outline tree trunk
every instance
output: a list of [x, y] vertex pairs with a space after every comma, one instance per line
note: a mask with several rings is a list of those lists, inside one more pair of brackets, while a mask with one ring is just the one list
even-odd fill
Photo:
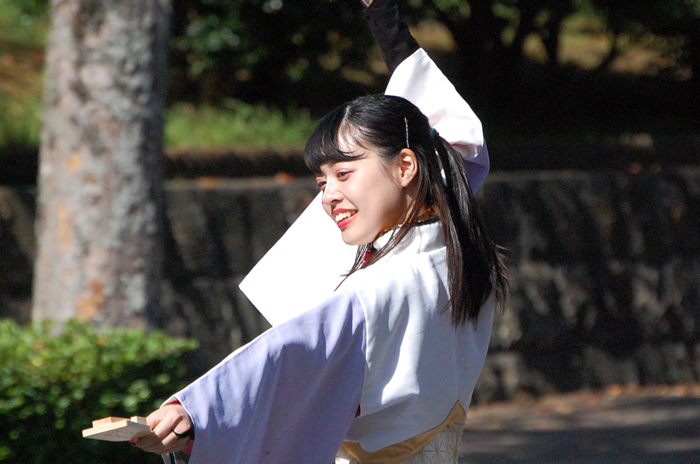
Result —
[[114, 325], [143, 327], [152, 324], [158, 316], [158, 300], [162, 260], [161, 231], [162, 206], [161, 165], [164, 97], [166, 81], [166, 60], [170, 5], [168, 0], [51, 0], [52, 28], [47, 51], [44, 121], [40, 151], [38, 221], [38, 254], [35, 268], [33, 318], [64, 321], [74, 317]]

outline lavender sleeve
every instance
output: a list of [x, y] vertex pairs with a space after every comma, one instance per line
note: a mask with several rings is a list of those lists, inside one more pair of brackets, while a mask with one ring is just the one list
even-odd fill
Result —
[[190, 464], [296, 463], [331, 463], [356, 414], [360, 400], [365, 368], [365, 319], [360, 302], [354, 293], [342, 293], [333, 296], [319, 306], [269, 330], [232, 354], [206, 374], [176, 395], [192, 419], [196, 434]]

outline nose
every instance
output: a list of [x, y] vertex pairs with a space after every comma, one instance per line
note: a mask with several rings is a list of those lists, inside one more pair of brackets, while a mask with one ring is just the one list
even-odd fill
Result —
[[332, 206], [336, 204], [342, 200], [342, 195], [334, 181], [328, 179], [325, 186], [322, 197], [322, 201], [325, 205]]

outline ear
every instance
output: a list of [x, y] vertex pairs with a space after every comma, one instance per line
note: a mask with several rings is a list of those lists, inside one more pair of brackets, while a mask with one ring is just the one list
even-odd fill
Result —
[[416, 155], [412, 149], [405, 148], [400, 151], [398, 158], [399, 162], [399, 179], [402, 187], [408, 187], [416, 176], [417, 176], [419, 168]]

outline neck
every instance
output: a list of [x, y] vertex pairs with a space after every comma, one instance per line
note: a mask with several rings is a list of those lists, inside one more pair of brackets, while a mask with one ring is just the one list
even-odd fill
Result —
[[[409, 223], [413, 224], [419, 224], [427, 222], [432, 220], [438, 217], [437, 212], [431, 207], [429, 208], [424, 208], [418, 216], [414, 220]], [[387, 233], [403, 226], [407, 223], [405, 222], [401, 222], [390, 228], [384, 230], [380, 232], [374, 240], [375, 241]]]

